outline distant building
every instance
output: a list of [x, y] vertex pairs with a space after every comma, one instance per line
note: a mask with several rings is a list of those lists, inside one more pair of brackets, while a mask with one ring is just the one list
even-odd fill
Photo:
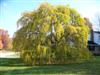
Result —
[[89, 50], [93, 52], [93, 53], [100, 54], [100, 31], [93, 31], [92, 25], [93, 26], [91, 22], [90, 22], [88, 18], [84, 18], [86, 22], [86, 25], [89, 27], [91, 32], [90, 31], [88, 42], [88, 46]]
[[91, 31], [89, 38], [88, 45], [90, 51], [92, 51], [97, 54], [100, 54], [100, 31]]

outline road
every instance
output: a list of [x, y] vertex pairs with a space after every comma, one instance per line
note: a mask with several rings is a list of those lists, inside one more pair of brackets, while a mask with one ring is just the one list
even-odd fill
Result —
[[20, 58], [20, 53], [19, 52], [9, 51], [5, 50], [1, 50], [0, 53], [0, 58]]

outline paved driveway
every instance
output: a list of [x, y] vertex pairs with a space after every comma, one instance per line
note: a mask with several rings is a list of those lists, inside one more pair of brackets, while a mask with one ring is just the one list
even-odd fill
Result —
[[19, 52], [9, 51], [5, 50], [1, 50], [0, 53], [0, 58], [20, 58], [20, 53]]

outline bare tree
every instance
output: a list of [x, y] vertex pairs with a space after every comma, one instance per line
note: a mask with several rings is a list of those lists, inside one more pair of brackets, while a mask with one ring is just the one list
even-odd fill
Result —
[[100, 12], [98, 13], [96, 13], [94, 20], [94, 24], [98, 26], [97, 27], [98, 31], [100, 31]]
[[89, 19], [89, 18], [84, 17], [85, 22], [86, 20], [86, 25], [92, 30], [93, 30], [92, 25], [92, 24]]

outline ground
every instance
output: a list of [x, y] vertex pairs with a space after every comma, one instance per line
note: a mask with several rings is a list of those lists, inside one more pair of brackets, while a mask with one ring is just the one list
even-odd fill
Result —
[[47, 65], [43, 66], [28, 66], [24, 64], [21, 60], [22, 59], [16, 58], [0, 58], [0, 75], [52, 75], [50, 74], [55, 75], [99, 75], [100, 73], [100, 56], [96, 56], [96, 59], [92, 60], [94, 61], [81, 63], [74, 64], [58, 65], [51, 65], [45, 66]]

